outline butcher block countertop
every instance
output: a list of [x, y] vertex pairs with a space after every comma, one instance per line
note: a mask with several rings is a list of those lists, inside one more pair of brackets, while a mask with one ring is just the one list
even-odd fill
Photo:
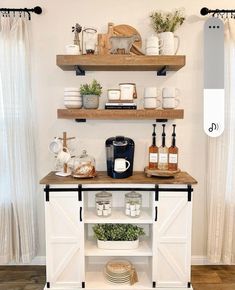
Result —
[[92, 178], [88, 178], [84, 179], [74, 178], [70, 176], [66, 177], [55, 176], [55, 172], [51, 172], [40, 180], [40, 184], [44, 184], [48, 185], [53, 184], [186, 184], [188, 185], [197, 184], [196, 180], [186, 172], [181, 172], [177, 173], [174, 177], [147, 177], [143, 171], [138, 171], [134, 172], [132, 176], [124, 179], [114, 179], [108, 176], [106, 171], [98, 171], [96, 177]]

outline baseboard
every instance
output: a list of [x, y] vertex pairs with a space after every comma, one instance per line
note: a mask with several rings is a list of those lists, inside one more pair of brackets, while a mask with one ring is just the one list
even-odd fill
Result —
[[[11, 265], [13, 266], [16, 265], [36, 265], [34, 266], [39, 265], [46, 265], [46, 257], [44, 256], [37, 256], [29, 263], [16, 263], [12, 262], [6, 265], [12, 266]], [[0, 264], [0, 266], [3, 266], [7, 264], [2, 265], [4, 264]]]
[[206, 256], [195, 256], [197, 255], [191, 257], [191, 264], [194, 265], [207, 265], [209, 264], [208, 260]]

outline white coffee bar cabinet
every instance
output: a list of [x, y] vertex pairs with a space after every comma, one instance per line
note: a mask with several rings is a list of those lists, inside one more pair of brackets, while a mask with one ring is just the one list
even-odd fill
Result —
[[[45, 199], [46, 247], [46, 264], [47, 272], [45, 289], [55, 289], [71, 290], [83, 288], [101, 290], [108, 289], [113, 290], [124, 289], [149, 289], [153, 288], [175, 290], [192, 289], [191, 280], [191, 235], [192, 213], [192, 186], [198, 182], [186, 172], [181, 172], [172, 178], [146, 177], [143, 172], [134, 172], [133, 176], [126, 179], [113, 179], [107, 176], [106, 172], [98, 172], [97, 177], [90, 179], [77, 179], [70, 177], [58, 177], [52, 171], [39, 182], [44, 185]], [[94, 224], [115, 223], [136, 224], [144, 228], [146, 235], [140, 240], [139, 248], [131, 250], [110, 250], [97, 248], [92, 229]], [[139, 281], [133, 285], [125, 284], [114, 284], [106, 280], [103, 272], [105, 264], [110, 260], [115, 258], [128, 260], [133, 264], [137, 272]], [[140, 217], [136, 218], [125, 216], [125, 193], [133, 190], [142, 194], [142, 208]], [[95, 200], [95, 194], [105, 190], [112, 193], [112, 215], [105, 217], [96, 215]]]

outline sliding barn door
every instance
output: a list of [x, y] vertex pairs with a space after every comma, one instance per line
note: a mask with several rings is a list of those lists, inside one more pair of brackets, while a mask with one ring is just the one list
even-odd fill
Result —
[[82, 207], [82, 202], [78, 200], [78, 192], [49, 192], [49, 201], [45, 201], [46, 219], [46, 247], [47, 269], [47, 287], [65, 289], [71, 287], [82, 287], [82, 281], [84, 281], [84, 231]]
[[153, 246], [154, 250], [153, 265], [153, 280], [155, 283], [156, 287], [187, 287], [189, 282], [191, 281], [190, 277], [191, 253], [191, 220], [192, 202], [188, 200], [188, 196], [187, 192], [160, 192], [159, 196], [159, 200], [155, 202], [155, 209], [157, 212], [157, 219], [154, 223], [153, 230]]

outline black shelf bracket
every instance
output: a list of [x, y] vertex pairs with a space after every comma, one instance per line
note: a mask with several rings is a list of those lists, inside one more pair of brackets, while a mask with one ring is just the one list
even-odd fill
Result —
[[166, 76], [167, 66], [163, 66], [162, 68], [157, 71], [157, 76]]
[[78, 65], [76, 66], [75, 67], [76, 76], [85, 76], [85, 70], [84, 70]]
[[85, 120], [87, 119], [77, 118], [74, 120], [79, 123], [83, 123], [87, 121]]
[[168, 122], [168, 119], [156, 119], [156, 122], [159, 123], [164, 123]]

